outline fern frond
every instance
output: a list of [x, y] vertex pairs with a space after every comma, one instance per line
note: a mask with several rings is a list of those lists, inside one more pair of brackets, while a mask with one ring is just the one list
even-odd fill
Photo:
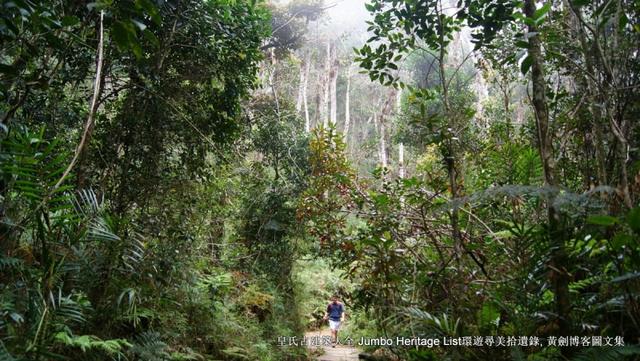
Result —
[[10, 257], [0, 256], [0, 270], [7, 271], [9, 270], [18, 268], [22, 264], [22, 260], [17, 258]]
[[167, 361], [171, 358], [167, 351], [167, 344], [162, 341], [159, 333], [150, 331], [148, 331], [141, 334], [137, 337], [135, 342], [132, 346], [131, 351], [142, 360], [151, 361]]
[[234, 358], [239, 359], [246, 360], [250, 360], [249, 352], [243, 348], [236, 346], [235, 346], [222, 350], [223, 353]]
[[202, 361], [206, 360], [205, 356], [190, 349], [187, 349], [188, 352], [181, 352], [175, 351], [170, 354], [171, 360], [178, 361], [192, 361], [190, 360]]
[[92, 350], [100, 350], [110, 355], [122, 355], [123, 349], [133, 346], [126, 339], [117, 339], [103, 340], [93, 335], [88, 335], [76, 336], [63, 331], [53, 335], [56, 342], [69, 347], [79, 348], [84, 352]]

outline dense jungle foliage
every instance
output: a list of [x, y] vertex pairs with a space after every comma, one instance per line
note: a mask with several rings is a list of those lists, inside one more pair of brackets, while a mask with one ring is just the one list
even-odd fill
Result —
[[0, 9], [0, 361], [95, 360], [311, 360], [309, 349], [281, 344], [281, 337], [298, 337], [319, 326], [329, 297], [337, 293], [346, 305], [347, 321], [342, 335], [353, 339], [385, 337], [464, 338], [467, 345], [443, 347], [364, 347], [367, 357], [383, 360], [640, 360], [640, 2], [631, 0], [368, 0], [272, 0], [102, 0], [94, 2], [51, 0], [1, 0]]

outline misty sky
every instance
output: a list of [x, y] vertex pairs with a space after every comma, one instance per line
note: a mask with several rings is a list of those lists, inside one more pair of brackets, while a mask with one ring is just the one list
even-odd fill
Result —
[[366, 1], [362, 0], [340, 0], [330, 1], [330, 0], [326, 2], [328, 6], [335, 3], [335, 7], [328, 9], [327, 12], [332, 23], [340, 24], [345, 27], [355, 27], [360, 28], [365, 26], [364, 22], [370, 16], [364, 5]]
[[[366, 28], [365, 21], [369, 18], [369, 14], [365, 7], [366, 0], [325, 0], [326, 7], [333, 6], [326, 10], [327, 17], [323, 21], [322, 27], [326, 27], [332, 33], [337, 34], [347, 32], [363, 32]], [[287, 4], [290, 0], [274, 0], [274, 2], [282, 4]]]

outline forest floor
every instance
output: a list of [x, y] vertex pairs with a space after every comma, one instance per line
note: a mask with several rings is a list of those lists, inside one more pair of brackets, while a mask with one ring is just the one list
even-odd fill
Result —
[[322, 342], [322, 340], [330, 340], [331, 336], [331, 331], [325, 328], [323, 329], [314, 331], [310, 331], [305, 334], [305, 337], [310, 340], [320, 340], [320, 342], [315, 345], [308, 345], [312, 354], [316, 356], [315, 360], [320, 361], [357, 361], [358, 359], [359, 350], [355, 347], [343, 344], [339, 344], [335, 348], [326, 342]]

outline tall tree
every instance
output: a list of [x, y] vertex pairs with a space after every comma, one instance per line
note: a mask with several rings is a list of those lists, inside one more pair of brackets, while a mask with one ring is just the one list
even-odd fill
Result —
[[[558, 184], [556, 179], [553, 146], [553, 133], [549, 123], [549, 113], [546, 95], [546, 84], [539, 30], [535, 22], [536, 16], [536, 5], [534, 0], [524, 0], [524, 14], [531, 20], [527, 26], [528, 35], [528, 57], [531, 63], [532, 102], [535, 112], [538, 147], [543, 166], [543, 173], [546, 186], [556, 188]], [[549, 237], [552, 249], [550, 278], [554, 288], [554, 293], [560, 325], [559, 334], [569, 334], [569, 319], [571, 303], [569, 297], [569, 275], [565, 267], [566, 263], [566, 256], [564, 236], [561, 231], [560, 216], [555, 208], [553, 196], [548, 202], [547, 206], [549, 227]]]
[[348, 139], [349, 129], [351, 121], [351, 105], [350, 101], [352, 69], [351, 63], [347, 68], [347, 83], [345, 93], [345, 119], [343, 132], [345, 139], [345, 143], [346, 141], [348, 145]]
[[337, 82], [339, 71], [339, 59], [337, 53], [337, 49], [334, 42], [331, 47], [331, 55], [332, 53], [331, 65], [329, 73], [329, 77], [330, 85], [329, 83], [330, 101], [330, 122], [333, 126], [337, 125]]
[[329, 123], [329, 114], [328, 110], [330, 99], [330, 83], [331, 79], [330, 75], [332, 64], [332, 51], [331, 40], [327, 38], [326, 42], [326, 46], [324, 66], [319, 77], [319, 80], [321, 83], [319, 87], [320, 89], [319, 93], [320, 99], [319, 108], [318, 112], [322, 123], [324, 127], [328, 127]]

